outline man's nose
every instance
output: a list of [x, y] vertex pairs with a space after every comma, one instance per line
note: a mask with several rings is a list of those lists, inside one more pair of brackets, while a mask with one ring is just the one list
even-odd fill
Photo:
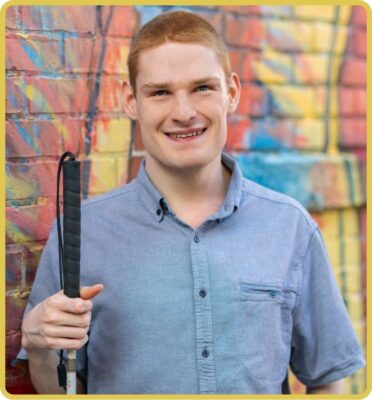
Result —
[[187, 123], [197, 115], [194, 105], [191, 98], [186, 94], [180, 94], [176, 96], [175, 95], [175, 99], [171, 113], [172, 119], [175, 121], [183, 123]]

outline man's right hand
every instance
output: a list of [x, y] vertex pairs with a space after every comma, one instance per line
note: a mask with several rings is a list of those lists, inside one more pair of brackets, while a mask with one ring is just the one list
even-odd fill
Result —
[[104, 289], [102, 284], [98, 284], [88, 287], [81, 287], [80, 293], [81, 298], [70, 298], [64, 295], [62, 290], [46, 299], [34, 307], [25, 317], [22, 326], [22, 346], [28, 351], [35, 349], [71, 349], [76, 350], [82, 347], [88, 340], [87, 334], [89, 329], [93, 304], [91, 300]]

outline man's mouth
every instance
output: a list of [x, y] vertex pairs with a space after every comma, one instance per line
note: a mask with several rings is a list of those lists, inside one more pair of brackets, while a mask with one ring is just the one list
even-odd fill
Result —
[[165, 132], [165, 134], [169, 137], [174, 140], [182, 140], [191, 139], [200, 136], [205, 132], [207, 128], [203, 128], [199, 129], [191, 130], [180, 132]]

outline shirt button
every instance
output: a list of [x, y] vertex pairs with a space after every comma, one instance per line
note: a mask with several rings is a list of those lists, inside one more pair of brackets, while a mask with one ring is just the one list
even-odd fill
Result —
[[202, 356], [205, 358], [207, 358], [209, 355], [209, 351], [206, 349], [205, 348], [202, 352]]
[[201, 289], [199, 292], [199, 294], [201, 297], [205, 297], [207, 295], [207, 291], [205, 289]]
[[156, 213], [159, 217], [161, 213], [161, 210], [159, 209], [157, 209]]
[[194, 242], [197, 243], [201, 240], [200, 239], [198, 235], [196, 234], [194, 237]]

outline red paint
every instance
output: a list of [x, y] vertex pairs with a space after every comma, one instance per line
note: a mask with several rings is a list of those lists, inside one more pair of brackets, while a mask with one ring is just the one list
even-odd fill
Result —
[[[135, 27], [138, 22], [138, 17], [136, 12], [133, 7], [119, 6], [115, 6], [112, 14], [112, 18], [107, 31], [107, 36], [116, 36], [131, 37], [133, 33]], [[101, 19], [101, 28], [106, 26], [108, 18], [110, 11], [110, 6], [103, 6], [102, 10]], [[103, 33], [101, 30], [101, 34]]]
[[266, 112], [267, 102], [267, 88], [260, 86], [256, 86], [251, 84], [247, 84], [243, 83], [242, 86], [240, 101], [237, 111], [238, 114], [247, 115], [257, 117], [264, 116]]
[[228, 133], [226, 147], [227, 151], [239, 150], [243, 150], [247, 147], [244, 142], [244, 139], [247, 131], [251, 126], [251, 121], [246, 117], [241, 117], [233, 116], [229, 118], [228, 129]]
[[265, 30], [263, 24], [261, 20], [255, 17], [249, 18], [244, 16], [228, 14], [227, 13], [225, 27], [226, 25], [225, 39], [227, 44], [235, 46], [243, 46], [247, 47], [260, 48], [260, 42], [265, 39]]
[[[53, 72], [61, 68], [59, 52], [59, 40], [49, 38], [48, 36], [36, 35], [19, 35], [11, 33], [6, 35], [6, 69], [12, 69], [35, 72], [44, 71], [48, 71]], [[42, 68], [34, 64], [33, 60], [32, 60], [24, 49], [25, 45], [36, 53], [39, 61], [42, 61], [43, 65]]]
[[366, 69], [366, 59], [362, 59], [354, 57], [349, 57], [344, 60], [341, 70], [341, 85], [360, 86], [366, 86], [366, 76], [367, 78]]
[[19, 113], [23, 111], [25, 106], [25, 97], [23, 88], [24, 84], [22, 78], [14, 77], [8, 77], [6, 80], [6, 88], [7, 94], [5, 99], [6, 105], [6, 113]]
[[72, 6], [63, 6], [59, 7], [55, 6], [51, 7], [29, 6], [21, 6], [22, 23], [27, 29], [34, 30], [69, 31], [67, 32], [86, 33], [95, 33], [95, 29], [96, 23], [95, 19], [96, 9], [94, 6]]
[[363, 118], [343, 118], [340, 122], [341, 135], [340, 140], [340, 145], [345, 148], [364, 147], [366, 146], [366, 120]]
[[19, 235], [14, 233], [16, 226], [28, 239], [28, 241], [42, 241], [47, 239], [51, 225], [55, 217], [55, 213], [56, 213], [54, 204], [50, 204], [48, 205], [37, 205], [14, 208], [7, 207], [6, 212], [6, 218], [7, 222], [6, 233], [6, 243], [16, 243], [19, 239]]

